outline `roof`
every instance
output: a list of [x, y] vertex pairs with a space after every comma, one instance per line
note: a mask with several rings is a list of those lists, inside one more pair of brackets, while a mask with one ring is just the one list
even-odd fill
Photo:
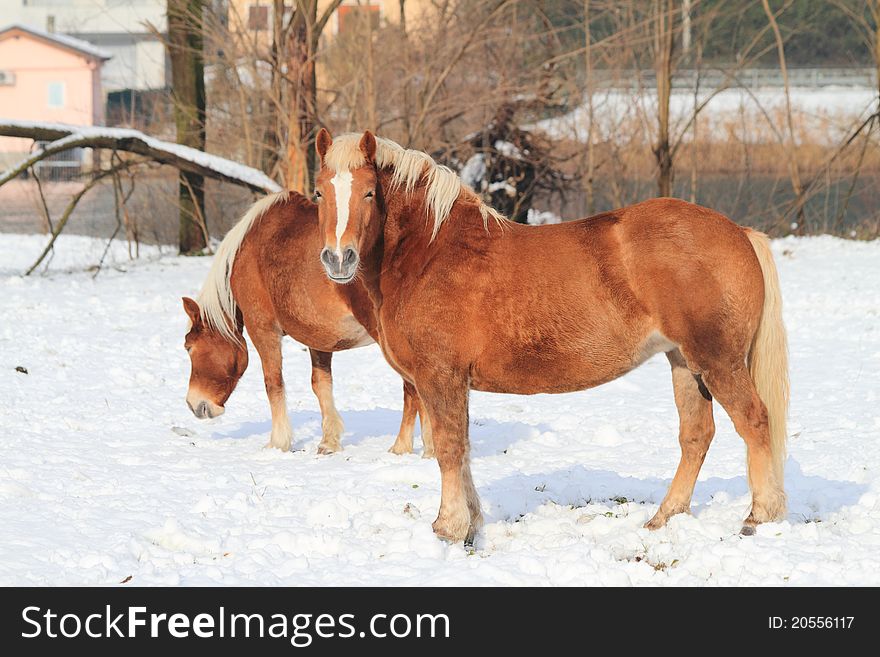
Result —
[[98, 47], [87, 41], [63, 34], [51, 33], [31, 27], [20, 24], [12, 24], [0, 29], [0, 39], [5, 34], [13, 30], [18, 30], [26, 33], [34, 37], [66, 49], [75, 51], [86, 56], [104, 61], [109, 59], [113, 56], [108, 52]]

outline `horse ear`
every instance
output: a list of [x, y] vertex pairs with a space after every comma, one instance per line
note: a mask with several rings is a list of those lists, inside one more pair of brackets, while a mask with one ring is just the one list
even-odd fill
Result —
[[369, 131], [365, 131], [359, 143], [359, 148], [365, 157], [367, 162], [371, 164], [375, 164], [375, 158], [377, 147], [376, 139], [373, 133]]
[[317, 153], [323, 163], [324, 158], [329, 148], [332, 144], [332, 136], [326, 128], [322, 128], [317, 135], [315, 144]]
[[183, 297], [182, 299], [184, 310], [190, 318], [194, 326], [200, 322], [201, 318], [201, 313], [197, 302], [189, 297]]

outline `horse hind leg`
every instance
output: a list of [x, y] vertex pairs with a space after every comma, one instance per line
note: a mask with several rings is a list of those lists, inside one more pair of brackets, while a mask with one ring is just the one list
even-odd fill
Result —
[[412, 453], [413, 449], [413, 438], [416, 416], [420, 419], [423, 448], [422, 458], [435, 458], [431, 424], [425, 407], [412, 384], [404, 381], [404, 405], [401, 423], [397, 439], [388, 452], [398, 455]]
[[679, 439], [681, 450], [681, 460], [669, 489], [656, 514], [645, 525], [648, 529], [655, 530], [664, 526], [670, 517], [676, 514], [689, 512], [692, 495], [698, 475], [715, 432], [711, 397], [689, 369], [681, 353], [677, 349], [666, 353], [671, 366], [675, 401], [680, 418]]
[[743, 526], [743, 534], [752, 534], [757, 524], [779, 520], [785, 516], [786, 500], [782, 481], [778, 481], [774, 468], [767, 409], [761, 400], [754, 384], [746, 369], [744, 359], [732, 367], [714, 369], [704, 373], [704, 379], [708, 388], [730, 416], [736, 429], [747, 445], [748, 479], [752, 495], [752, 509]]
[[465, 546], [473, 545], [476, 532], [482, 527], [483, 523], [482, 511], [478, 493], [474, 484], [471, 471], [469, 454], [466, 454], [462, 468], [462, 483], [465, 495], [466, 502], [470, 516], [470, 529], [464, 540]]
[[420, 398], [417, 398], [419, 406], [418, 411], [421, 428], [421, 435], [423, 446], [422, 458], [430, 459], [435, 457], [435, 451], [433, 439], [433, 434], [431, 422], [425, 404], [421, 402]]
[[412, 453], [413, 449], [413, 436], [416, 417], [418, 413], [418, 403], [416, 397], [415, 387], [407, 381], [403, 382], [403, 410], [400, 428], [395, 442], [389, 450], [390, 453], [400, 455]]
[[322, 416], [322, 439], [317, 448], [318, 454], [328, 454], [342, 451], [341, 438], [344, 431], [344, 424], [335, 406], [332, 387], [332, 353], [309, 349], [312, 366], [311, 382], [313, 391], [318, 400]]

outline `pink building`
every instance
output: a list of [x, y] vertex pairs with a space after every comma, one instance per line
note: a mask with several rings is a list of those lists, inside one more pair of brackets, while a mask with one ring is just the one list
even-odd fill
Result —
[[[86, 41], [59, 34], [53, 34], [19, 25], [0, 28], [0, 117], [24, 120], [89, 125], [103, 125], [104, 104], [101, 83], [101, 67], [110, 56]], [[31, 149], [31, 141], [23, 139], [0, 138], [0, 161], [16, 160]]]

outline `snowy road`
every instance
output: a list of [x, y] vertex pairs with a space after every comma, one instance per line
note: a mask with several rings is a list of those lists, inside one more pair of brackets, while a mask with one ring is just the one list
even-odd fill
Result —
[[627, 377], [595, 390], [570, 395], [522, 397], [474, 393], [471, 402], [473, 470], [487, 520], [473, 552], [437, 541], [429, 528], [439, 504], [439, 475], [435, 461], [386, 454], [396, 432], [401, 405], [400, 384], [375, 346], [338, 355], [334, 360], [336, 399], [347, 426], [342, 454], [319, 457], [320, 417], [309, 383], [309, 357], [300, 345], [286, 341], [285, 369], [296, 451], [286, 454], [263, 449], [270, 425], [257, 354], [221, 418], [203, 423], [192, 416], [184, 402], [189, 366], [182, 344], [185, 319], [179, 296], [196, 293], [211, 261], [162, 255], [129, 264], [120, 247], [112, 254], [119, 268], [105, 268], [95, 280], [84, 268], [98, 260], [104, 243], [81, 237], [61, 238], [48, 276], [19, 277], [43, 246], [44, 237], [0, 234], [0, 584], [115, 584], [130, 577], [130, 585], [309, 584], [451, 585], [880, 584], [880, 243], [852, 243], [829, 238], [788, 239], [773, 244], [780, 266], [791, 347], [793, 396], [787, 481], [790, 509], [787, 521], [761, 527], [754, 538], [737, 535], [748, 505], [743, 443], [716, 404], [718, 431], [696, 488], [694, 515], [675, 517], [665, 529], [653, 533], [641, 528], [662, 497], [678, 462], [677, 423], [667, 362], [660, 356]]

